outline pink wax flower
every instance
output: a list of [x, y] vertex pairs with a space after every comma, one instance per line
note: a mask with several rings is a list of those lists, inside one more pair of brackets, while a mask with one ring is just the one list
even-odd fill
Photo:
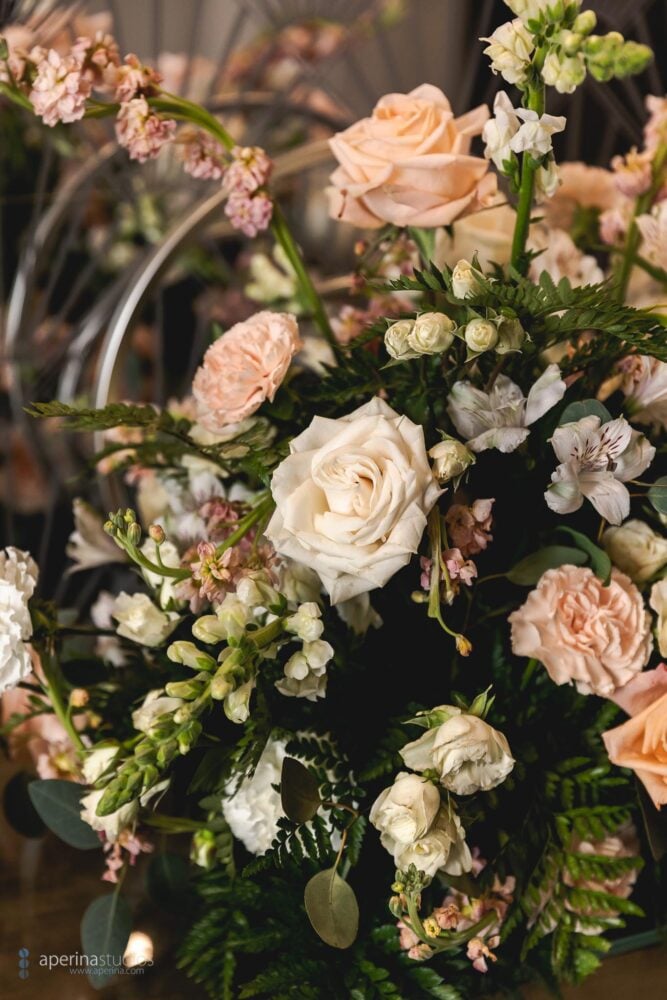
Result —
[[492, 521], [492, 506], [495, 499], [478, 499], [470, 506], [459, 504], [453, 504], [445, 516], [449, 539], [455, 549], [458, 549], [464, 558], [480, 553], [487, 548], [489, 542], [494, 539], [491, 533]]
[[225, 169], [224, 148], [211, 136], [202, 130], [184, 130], [180, 135], [179, 139], [182, 143], [183, 164], [185, 172], [198, 179], [205, 180], [220, 180], [223, 176]]
[[236, 146], [230, 152], [231, 162], [227, 170], [225, 178], [225, 186], [230, 194], [239, 193], [252, 194], [267, 184], [273, 167], [272, 161], [266, 152], [260, 147], [242, 147]]
[[138, 95], [157, 88], [162, 80], [161, 74], [151, 67], [142, 64], [138, 57], [131, 53], [126, 56], [123, 64], [119, 66], [115, 74], [115, 99], [122, 104], [129, 102]]
[[30, 94], [30, 99], [36, 114], [51, 128], [60, 122], [69, 123], [79, 120], [84, 116], [86, 101], [92, 91], [92, 82], [89, 75], [84, 71], [85, 51], [80, 47], [76, 47], [64, 57], [53, 49], [37, 64], [35, 77]]
[[127, 149], [131, 159], [136, 160], [142, 163], [158, 156], [163, 146], [172, 139], [176, 128], [175, 121], [163, 118], [152, 112], [144, 97], [137, 97], [121, 105], [116, 122], [116, 133], [119, 144]]
[[268, 196], [260, 193], [251, 196], [241, 191], [230, 194], [225, 205], [225, 212], [234, 227], [242, 232], [248, 237], [253, 238], [260, 232], [265, 230], [269, 227], [273, 213], [273, 202]]

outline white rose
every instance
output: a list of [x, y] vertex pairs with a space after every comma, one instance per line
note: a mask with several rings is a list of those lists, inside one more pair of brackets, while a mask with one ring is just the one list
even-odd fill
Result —
[[466, 326], [464, 332], [464, 338], [467, 345], [473, 352], [483, 352], [491, 349], [495, 347], [498, 341], [498, 329], [493, 321], [479, 317], [470, 321]]
[[667, 578], [665, 578], [652, 586], [649, 602], [650, 606], [657, 614], [657, 619], [656, 636], [659, 651], [662, 657], [667, 657]]
[[399, 320], [390, 325], [385, 333], [384, 341], [387, 352], [391, 357], [397, 360], [406, 360], [413, 359], [419, 356], [419, 353], [412, 348], [409, 343], [409, 338], [414, 326], [414, 320]]
[[439, 811], [441, 802], [439, 790], [430, 782], [414, 774], [403, 772], [397, 775], [392, 786], [383, 790], [375, 801], [370, 811], [370, 821], [380, 833], [383, 845], [393, 852], [395, 845], [410, 845], [425, 836], [434, 822]]
[[129, 827], [133, 826], [138, 816], [139, 804], [138, 800], [134, 800], [122, 806], [117, 810], [106, 816], [97, 816], [96, 809], [106, 789], [100, 789], [92, 791], [81, 798], [81, 819], [89, 825], [95, 831], [103, 832], [108, 841], [116, 841], [121, 832]]
[[174, 612], [164, 612], [157, 608], [146, 594], [138, 593], [130, 595], [122, 591], [115, 599], [112, 613], [112, 617], [119, 623], [116, 630], [119, 635], [145, 646], [153, 647], [161, 645], [177, 626], [180, 617]]
[[428, 463], [422, 428], [396, 412], [378, 397], [347, 416], [336, 420], [316, 416], [306, 430], [291, 442], [291, 455], [277, 467], [270, 486], [277, 506], [265, 533], [279, 553], [294, 558], [316, 569], [334, 604], [383, 585], [406, 564], [417, 550], [426, 525], [426, 518], [440, 493]]
[[453, 876], [462, 875], [472, 869], [472, 859], [459, 818], [450, 807], [442, 806], [433, 824], [424, 836], [409, 845], [394, 843], [393, 850], [388, 848], [393, 855], [395, 863], [399, 869], [405, 870], [411, 863], [431, 877], [441, 870]]
[[94, 749], [85, 755], [82, 765], [82, 770], [84, 778], [87, 784], [92, 785], [102, 776], [111, 764], [114, 759], [118, 756], [119, 750], [118, 746], [109, 746]]
[[278, 821], [283, 815], [280, 795], [273, 786], [280, 784], [282, 765], [285, 755], [285, 743], [277, 740], [269, 740], [251, 777], [246, 778], [236, 789], [236, 780], [232, 779], [226, 787], [226, 794], [222, 801], [223, 814], [234, 836], [253, 854], [264, 854], [269, 848], [278, 831]]
[[161, 716], [175, 711], [181, 707], [184, 703], [182, 699], [163, 695], [162, 689], [156, 689], [148, 692], [141, 707], [132, 712], [132, 720], [134, 728], [141, 732], [148, 733], [154, 726], [158, 724]]
[[630, 577], [635, 583], [641, 583], [656, 574], [667, 562], [667, 538], [657, 533], [648, 525], [636, 519], [630, 519], [620, 526], [608, 528], [603, 535], [602, 541], [605, 549], [615, 566]]
[[490, 36], [479, 39], [490, 43], [484, 51], [491, 61], [491, 68], [494, 73], [500, 73], [508, 83], [522, 85], [526, 78], [526, 72], [534, 45], [534, 40], [520, 19], [518, 18], [500, 25]]
[[28, 553], [13, 547], [9, 547], [0, 552], [0, 693], [15, 687], [30, 674], [32, 667], [30, 652], [25, 642], [32, 636], [32, 625], [28, 604], [36, 586], [38, 571], [36, 564]]
[[475, 463], [476, 459], [474, 454], [455, 438], [448, 436], [431, 448], [428, 453], [433, 462], [433, 473], [440, 483], [444, 483], [461, 476], [470, 465]]
[[479, 273], [472, 265], [469, 261], [462, 259], [457, 262], [452, 271], [452, 291], [455, 296], [460, 299], [464, 299], [474, 294], [479, 288], [478, 277]]
[[444, 352], [450, 347], [453, 341], [453, 332], [456, 328], [454, 321], [444, 314], [436, 312], [428, 312], [418, 316], [407, 338], [409, 346], [419, 355], [430, 355]]
[[450, 706], [441, 706], [440, 710], [451, 716], [441, 725], [426, 731], [419, 739], [408, 744], [401, 750], [401, 755], [407, 766], [417, 771], [435, 769], [444, 787], [450, 791], [462, 795], [468, 795], [480, 791], [487, 791], [504, 781], [515, 765], [505, 736], [476, 716], [461, 713], [460, 709]]

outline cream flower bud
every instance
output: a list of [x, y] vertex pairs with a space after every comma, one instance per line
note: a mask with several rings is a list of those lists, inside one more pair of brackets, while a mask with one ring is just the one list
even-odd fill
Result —
[[498, 27], [490, 37], [480, 39], [490, 43], [484, 51], [491, 61], [491, 68], [494, 73], [500, 73], [508, 83], [522, 85], [526, 79], [526, 72], [534, 45], [533, 38], [519, 17]]
[[444, 352], [450, 347], [453, 341], [453, 332], [456, 328], [455, 322], [449, 317], [442, 313], [436, 312], [428, 312], [418, 316], [411, 331], [408, 335], [408, 346], [420, 355], [430, 355]]
[[453, 293], [457, 298], [464, 299], [476, 293], [479, 289], [478, 272], [469, 261], [462, 259], [457, 262], [452, 272], [452, 289]]
[[636, 519], [631, 519], [619, 526], [608, 528], [603, 535], [602, 542], [605, 549], [615, 566], [625, 573], [636, 583], [641, 583], [653, 576], [667, 563], [667, 538], [657, 533], [648, 525]]
[[370, 810], [370, 821], [383, 836], [383, 843], [387, 836], [399, 844], [410, 845], [424, 836], [434, 822], [440, 807], [440, 794], [437, 788], [431, 783], [414, 774], [402, 772], [397, 775], [393, 785], [380, 793]]
[[496, 324], [490, 320], [479, 317], [470, 321], [465, 328], [464, 335], [465, 341], [470, 350], [477, 352], [483, 352], [494, 348], [498, 341], [499, 336]]
[[305, 642], [312, 642], [319, 639], [324, 629], [321, 619], [321, 610], [316, 602], [307, 602], [300, 605], [296, 613], [285, 620], [285, 627], [288, 631], [292, 632], [300, 639]]
[[526, 334], [518, 318], [502, 317], [497, 321], [498, 339], [495, 348], [496, 354], [503, 355], [515, 351], [519, 351], [524, 341]]
[[250, 699], [255, 686], [255, 680], [251, 679], [227, 695], [223, 705], [225, 714], [229, 720], [237, 724], [241, 724], [248, 720], [250, 712]]
[[428, 453], [433, 462], [433, 471], [435, 476], [441, 484], [462, 475], [468, 467], [476, 461], [474, 454], [466, 448], [464, 444], [452, 437], [447, 437], [431, 448]]
[[543, 13], [547, 13], [547, 8], [555, 5], [554, 0], [505, 0], [506, 5], [511, 9], [514, 14], [525, 22], [538, 19]]
[[414, 320], [400, 320], [390, 325], [386, 332], [384, 340], [386, 350], [391, 357], [397, 360], [407, 360], [415, 358], [419, 356], [418, 352], [410, 347], [408, 339], [414, 325]]
[[85, 755], [82, 765], [82, 771], [86, 783], [90, 785], [94, 784], [106, 771], [118, 755], [120, 749], [116, 746], [110, 746], [108, 747], [99, 747], [91, 751]]
[[132, 721], [134, 728], [141, 732], [149, 733], [154, 726], [158, 725], [161, 717], [174, 712], [182, 706], [184, 701], [180, 698], [164, 696], [161, 689], [155, 689], [148, 692], [141, 707], [132, 712]]
[[560, 171], [554, 159], [549, 157], [547, 164], [539, 167], [535, 174], [535, 186], [537, 201], [543, 201], [554, 196], [561, 183]]
[[590, 10], [585, 10], [576, 17], [573, 26], [573, 30], [582, 35], [588, 35], [595, 29], [597, 22], [597, 17], [594, 11]]
[[547, 86], [554, 86], [559, 93], [572, 93], [579, 85], [583, 83], [586, 75], [586, 65], [583, 54], [579, 53], [573, 56], [564, 56], [552, 51], [546, 57], [542, 71], [542, 78]]

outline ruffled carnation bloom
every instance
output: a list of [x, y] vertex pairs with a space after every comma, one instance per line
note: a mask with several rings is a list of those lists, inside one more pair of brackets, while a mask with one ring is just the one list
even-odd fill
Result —
[[162, 117], [152, 111], [145, 98], [140, 96], [121, 104], [116, 121], [116, 134], [119, 144], [128, 150], [129, 157], [142, 163], [157, 157], [164, 145], [173, 139], [176, 128], [176, 121]]
[[27, 642], [33, 633], [28, 603], [34, 592], [38, 576], [38, 569], [30, 554], [12, 546], [0, 551], [0, 693], [15, 687], [30, 674], [32, 667], [30, 652]]
[[450, 224], [459, 217], [487, 205], [495, 193], [497, 181], [489, 172], [486, 159], [470, 155], [471, 139], [480, 134], [489, 110], [483, 105], [456, 119], [446, 97], [437, 87], [425, 84], [406, 94], [391, 94], [381, 98], [370, 115], [330, 139], [331, 148], [340, 166], [333, 173], [328, 191], [331, 216], [364, 228], [378, 228], [386, 223], [432, 228]]
[[446, 513], [445, 518], [449, 539], [464, 558], [478, 554], [486, 549], [493, 537], [491, 533], [492, 521], [492, 507], [495, 499], [476, 499], [471, 506], [460, 504], [453, 504]]
[[234, 779], [228, 783], [222, 802], [223, 815], [233, 834], [250, 853], [258, 855], [266, 853], [278, 832], [278, 821], [283, 815], [280, 794], [272, 787], [280, 783], [286, 744], [282, 741], [269, 739], [252, 776], [244, 779], [237, 788]]
[[651, 425], [657, 430], [667, 428], [667, 363], [656, 358], [643, 355], [633, 355], [620, 362], [619, 367], [623, 375], [621, 388], [626, 397], [626, 409], [632, 421]]
[[603, 739], [610, 761], [618, 766], [632, 769], [643, 784], [656, 807], [660, 810], [667, 802], [667, 670], [663, 663], [658, 669], [641, 674], [632, 685], [633, 689], [622, 704], [631, 717], [620, 725], [602, 734]]
[[41, 117], [45, 124], [52, 127], [60, 122], [69, 123], [79, 120], [84, 116], [86, 101], [92, 91], [92, 81], [89, 74], [85, 72], [84, 65], [86, 50], [89, 40], [80, 38], [78, 42], [85, 42], [86, 46], [78, 44], [66, 55], [61, 55], [52, 48], [38, 64], [30, 95], [30, 99], [37, 115]]
[[630, 513], [630, 497], [625, 482], [635, 479], [649, 467], [655, 454], [655, 449], [640, 432], [634, 431], [623, 417], [602, 423], [600, 416], [588, 415], [577, 421], [560, 425], [554, 432], [551, 442], [559, 463], [551, 478], [552, 482], [545, 493], [546, 505], [559, 514], [573, 513], [582, 506], [584, 499], [588, 499], [599, 514], [612, 524], [619, 525]]
[[567, 387], [556, 364], [551, 364], [541, 374], [525, 398], [518, 385], [502, 374], [497, 377], [490, 392], [486, 392], [465, 381], [455, 383], [450, 392], [447, 403], [447, 411], [457, 431], [464, 439], [467, 447], [477, 453], [494, 447], [506, 454], [513, 451], [529, 436], [529, 427], [562, 399]]
[[200, 422], [210, 431], [216, 432], [251, 415], [267, 400], [272, 401], [287, 372], [293, 357], [301, 346], [296, 318], [289, 314], [263, 311], [232, 327], [207, 350], [202, 366], [198, 369], [193, 382], [193, 393], [197, 401]]
[[512, 649], [516, 655], [536, 658], [541, 661], [556, 684], [574, 683], [580, 693], [609, 696], [633, 679], [647, 663], [652, 649], [650, 618], [639, 591], [627, 576], [614, 568], [607, 586], [588, 568], [566, 565], [545, 572], [522, 606], [509, 616], [512, 632]]
[[277, 467], [270, 485], [277, 508], [265, 532], [279, 554], [301, 561], [317, 572], [335, 604], [384, 585], [416, 552], [426, 525], [426, 519], [440, 492], [429, 465], [421, 427], [395, 411], [378, 397], [338, 420], [316, 416], [307, 429], [291, 441], [291, 454]]

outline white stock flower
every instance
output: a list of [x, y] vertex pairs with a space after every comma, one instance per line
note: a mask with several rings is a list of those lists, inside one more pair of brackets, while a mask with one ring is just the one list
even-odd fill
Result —
[[153, 647], [161, 645], [176, 627], [180, 617], [174, 612], [164, 612], [157, 608], [148, 595], [141, 593], [128, 594], [122, 591], [115, 599], [112, 616], [118, 623], [116, 630], [119, 635], [142, 645]]
[[657, 616], [656, 633], [657, 643], [660, 655], [667, 658], [667, 577], [654, 584], [651, 590], [649, 602], [650, 606]]
[[468, 382], [458, 382], [453, 386], [448, 399], [447, 410], [458, 432], [472, 451], [479, 452], [492, 448], [508, 453], [514, 451], [529, 436], [529, 427], [562, 399], [566, 389], [557, 364], [550, 364], [535, 382], [525, 398], [518, 386], [504, 375], [499, 374], [489, 394], [474, 387]]
[[462, 259], [457, 262], [452, 271], [452, 292], [457, 298], [464, 299], [475, 294], [479, 287], [478, 276], [480, 272], [476, 270], [470, 262], [464, 259]]
[[469, 321], [464, 330], [464, 337], [466, 344], [470, 350], [477, 353], [481, 353], [494, 348], [498, 341], [498, 330], [496, 324], [491, 320], [478, 317]]
[[494, 116], [486, 122], [482, 133], [482, 138], [485, 144], [485, 157], [492, 160], [499, 171], [503, 171], [503, 164], [512, 159], [512, 149], [511, 142], [521, 126], [519, 118], [506, 92], [500, 90], [495, 96], [493, 108]]
[[453, 332], [456, 328], [455, 322], [443, 313], [435, 312], [422, 313], [417, 317], [408, 335], [407, 340], [409, 347], [419, 355], [430, 355], [445, 352], [451, 345], [454, 338]]
[[174, 712], [184, 704], [183, 699], [164, 695], [162, 689], [155, 689], [148, 692], [142, 705], [132, 713], [132, 722], [135, 729], [148, 734], [154, 726], [158, 725], [162, 716]]
[[555, 0], [503, 0], [516, 16], [520, 18], [525, 22], [538, 19], [544, 13], [546, 13], [549, 6], [554, 6]]
[[[165, 567], [172, 568], [180, 568], [181, 560], [177, 547], [170, 541], [166, 540], [158, 547], [152, 538], [147, 537], [139, 550], [153, 563], [159, 565], [158, 556], [158, 549], [160, 558]], [[175, 600], [174, 588], [176, 582], [174, 578], [153, 572], [142, 567], [141, 572], [146, 582], [156, 593], [161, 607], [165, 608], [169, 602]]]
[[380, 833], [383, 846], [393, 852], [396, 845], [410, 845], [425, 836], [437, 817], [441, 804], [440, 793], [433, 783], [425, 780], [417, 775], [401, 772], [395, 777], [393, 785], [383, 790], [372, 805], [369, 816], [370, 821]]
[[405, 764], [413, 770], [422, 771], [433, 769], [438, 773], [441, 784], [448, 790], [456, 794], [469, 795], [479, 791], [488, 791], [504, 781], [513, 768], [514, 763], [506, 737], [477, 716], [462, 713], [457, 707], [441, 705], [440, 710], [446, 712], [450, 717], [440, 725], [424, 732], [420, 738], [406, 745], [400, 752]]
[[390, 325], [385, 333], [384, 341], [387, 352], [390, 356], [396, 360], [409, 360], [418, 357], [419, 353], [410, 346], [409, 338], [414, 326], [414, 320], [403, 319], [395, 322]]
[[81, 808], [80, 817], [85, 822], [95, 831], [102, 832], [107, 840], [112, 842], [118, 839], [119, 835], [126, 829], [134, 825], [138, 816], [139, 808], [139, 800], [134, 800], [122, 806], [111, 814], [104, 816], [98, 816], [96, 810], [104, 794], [105, 789], [98, 789], [90, 792], [80, 800]]
[[554, 196], [558, 190], [561, 184], [561, 175], [560, 170], [554, 159], [550, 157], [545, 165], [541, 165], [535, 173], [535, 192], [537, 201], [541, 202]]
[[470, 871], [472, 867], [472, 858], [465, 837], [465, 832], [458, 817], [451, 807], [442, 806], [433, 824], [424, 836], [409, 845], [403, 845], [395, 842], [392, 849], [389, 845], [389, 838], [384, 846], [392, 853], [397, 867], [404, 870], [412, 863], [420, 870], [433, 877], [439, 870], [456, 877]]
[[283, 695], [293, 697], [302, 697], [312, 701], [325, 697], [327, 680], [326, 667], [334, 654], [332, 646], [324, 640], [317, 639], [310, 642], [304, 642], [302, 650], [293, 654], [286, 663], [284, 669], [285, 676], [274, 683], [277, 689]]
[[546, 56], [541, 74], [545, 84], [552, 86], [560, 93], [572, 93], [586, 79], [586, 65], [583, 54], [579, 53], [572, 56], [568, 56], [559, 52], [551, 51]]
[[534, 110], [520, 108], [516, 110], [516, 115], [524, 121], [510, 142], [511, 149], [516, 153], [526, 153], [535, 159], [539, 159], [552, 151], [552, 135], [564, 130], [567, 119], [563, 116], [554, 116], [547, 114], [538, 115]]
[[533, 38], [519, 18], [500, 25], [490, 36], [479, 39], [490, 43], [484, 51], [491, 61], [491, 69], [496, 74], [500, 73], [508, 83], [522, 85], [526, 79], [526, 73], [534, 46]]
[[81, 498], [75, 498], [73, 502], [74, 530], [70, 535], [66, 548], [66, 556], [75, 564], [67, 569], [68, 574], [116, 562], [122, 563], [127, 561], [127, 555], [103, 529], [104, 518]]
[[620, 526], [608, 528], [603, 534], [602, 543], [612, 562], [635, 582], [640, 583], [649, 579], [667, 564], [667, 538], [657, 533], [647, 523], [631, 518]]
[[471, 464], [475, 463], [476, 459], [474, 454], [464, 445], [453, 437], [447, 436], [431, 448], [428, 453], [433, 462], [433, 473], [441, 484], [461, 476]]
[[591, 415], [556, 428], [550, 441], [560, 463], [552, 475], [552, 482], [545, 494], [547, 505], [558, 514], [572, 513], [581, 507], [585, 498], [589, 500], [597, 512], [611, 524], [618, 525], [630, 514], [630, 495], [624, 483], [639, 476], [651, 464], [656, 450], [640, 432], [634, 431], [623, 417], [602, 424], [599, 416]]
[[110, 746], [106, 747], [98, 747], [86, 753], [82, 763], [82, 772], [86, 783], [90, 785], [94, 784], [107, 770], [118, 755], [120, 749], [116, 746]]
[[255, 680], [252, 678], [233, 690], [225, 697], [223, 705], [225, 714], [229, 720], [236, 724], [241, 724], [248, 720], [250, 712], [250, 701], [255, 685]]
[[370, 627], [377, 628], [382, 627], [383, 621], [381, 617], [371, 605], [369, 593], [365, 592], [336, 605], [336, 611], [343, 622], [357, 635], [364, 635]]
[[305, 602], [299, 606], [296, 613], [285, 619], [285, 627], [288, 631], [293, 633], [304, 642], [312, 642], [320, 638], [324, 629], [324, 625], [321, 619], [321, 610], [318, 604], [314, 602]]
[[377, 397], [350, 414], [337, 420], [316, 416], [307, 429], [291, 441], [291, 454], [276, 469], [270, 486], [277, 506], [265, 533], [279, 554], [289, 556], [312, 567], [318, 573], [334, 604], [383, 585], [416, 553], [426, 525], [426, 518], [440, 492], [431, 471], [425, 449], [423, 428], [398, 413]]
[[32, 667], [30, 655], [26, 642], [32, 635], [32, 625], [28, 604], [36, 585], [38, 574], [37, 566], [29, 553], [13, 547], [8, 547], [0, 552], [0, 693], [15, 687], [30, 674]]
[[266, 853], [278, 831], [278, 821], [283, 815], [280, 794], [272, 787], [280, 783], [286, 744], [282, 741], [269, 739], [252, 776], [244, 779], [236, 790], [234, 778], [228, 783], [222, 805], [223, 814], [234, 836], [253, 854], [260, 855]]

